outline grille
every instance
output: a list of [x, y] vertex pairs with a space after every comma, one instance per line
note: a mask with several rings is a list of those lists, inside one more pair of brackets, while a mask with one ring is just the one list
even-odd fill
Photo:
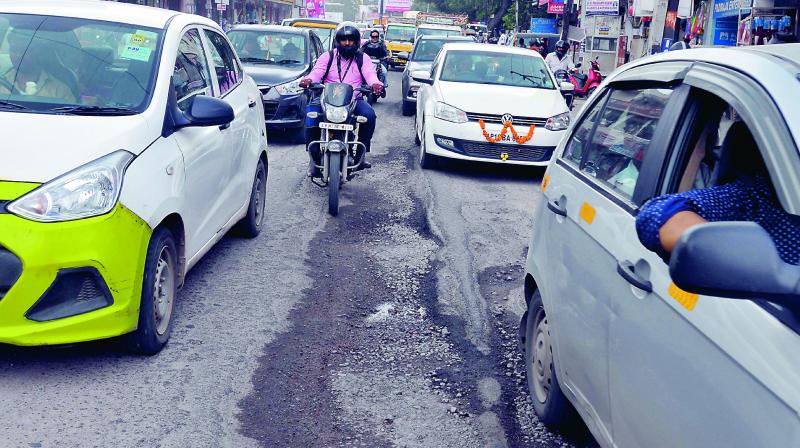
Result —
[[[467, 116], [470, 121], [477, 121], [482, 120], [487, 123], [493, 123], [502, 124], [502, 115], [471, 113], [467, 113]], [[515, 117], [513, 119], [513, 125], [528, 126], [532, 124], [538, 126], [543, 126], [547, 123], [547, 118], [523, 117]]]
[[6, 209], [6, 205], [10, 203], [12, 201], [4, 201], [0, 200], [0, 214], [8, 213]]
[[550, 160], [554, 147], [541, 147], [514, 145], [504, 145], [467, 141], [462, 141], [460, 146], [463, 154], [472, 157], [495, 159], [501, 159], [501, 153], [508, 153], [508, 160], [515, 161], [538, 162]]
[[264, 114], [266, 120], [271, 120], [274, 118], [278, 108], [279, 102], [265, 101], [264, 104]]
[[19, 258], [12, 253], [0, 247], [0, 299], [2, 299], [16, 282], [22, 273], [22, 264]]
[[86, 268], [72, 268], [59, 271], [54, 282], [44, 294], [26, 313], [26, 317], [31, 320], [40, 322], [53, 320], [85, 313], [109, 306], [113, 303], [113, 297], [99, 272], [94, 268], [84, 267]]

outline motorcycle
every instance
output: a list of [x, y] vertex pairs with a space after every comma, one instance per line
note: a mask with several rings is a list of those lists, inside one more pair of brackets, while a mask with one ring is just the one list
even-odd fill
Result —
[[[367, 122], [366, 117], [356, 116], [353, 113], [358, 93], [366, 95], [372, 94], [372, 89], [366, 86], [355, 89], [347, 83], [329, 83], [327, 84], [310, 84], [309, 89], [312, 93], [312, 101], [318, 98], [322, 107], [322, 118], [318, 125], [320, 129], [320, 139], [309, 142], [308, 151], [316, 144], [320, 149], [322, 165], [315, 165], [322, 173], [321, 180], [311, 179], [314, 184], [328, 189], [328, 212], [333, 216], [338, 216], [340, 187], [354, 178], [354, 170], [360, 166], [364, 159], [366, 148], [364, 144], [358, 140], [360, 125]], [[308, 112], [308, 118], [315, 119], [320, 118], [320, 112]]]
[[[371, 58], [371, 61], [375, 66], [376, 73], [379, 79], [384, 85], [386, 87], [388, 87], [387, 81], [386, 72], [382, 63], [380, 59], [375, 58]], [[370, 105], [374, 105], [378, 100], [379, 96], [375, 95], [374, 93], [370, 93], [367, 97], [367, 100]], [[385, 88], [380, 97], [385, 97]]]
[[[599, 65], [597, 58], [591, 61], [591, 68], [588, 74], [583, 74], [579, 73], [575, 70], [568, 72], [565, 70], [557, 70], [554, 74], [556, 78], [559, 82], [568, 82], [574, 85], [574, 89], [569, 98], [566, 97], [568, 106], [572, 109], [572, 103], [575, 96], [582, 97], [586, 97], [590, 96], [602, 81]], [[580, 63], [575, 66], [576, 69], [582, 66]]]

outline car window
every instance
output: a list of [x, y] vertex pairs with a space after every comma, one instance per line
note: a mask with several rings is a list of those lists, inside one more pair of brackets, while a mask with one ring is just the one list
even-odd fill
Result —
[[178, 105], [181, 110], [187, 110], [191, 105], [192, 99], [197, 95], [211, 95], [211, 89], [210, 72], [198, 31], [193, 28], [184, 34], [180, 42], [174, 68], [173, 81], [173, 87], [178, 101]]
[[238, 85], [242, 79], [241, 70], [236, 59], [235, 54], [233, 50], [222, 35], [213, 31], [208, 30], [204, 30], [205, 34], [209, 41], [214, 71], [218, 82], [219, 95], [223, 96]]
[[229, 31], [228, 36], [243, 63], [260, 64], [275, 64], [297, 66], [307, 64], [306, 54], [307, 50], [306, 38], [303, 34], [271, 31], [251, 30], [234, 30]]
[[672, 89], [664, 88], [648, 88], [644, 89], [613, 90], [600, 116], [599, 121], [582, 161], [580, 170], [602, 182], [626, 199], [631, 199], [639, 176], [639, 171], [660, 118], [672, 93]]
[[440, 50], [446, 42], [445, 40], [437, 39], [425, 39], [419, 41], [415, 47], [411, 59], [413, 61], [423, 61], [421, 62], [433, 61]]
[[570, 138], [566, 145], [562, 158], [570, 162], [576, 166], [579, 166], [588, 147], [589, 138], [594, 127], [598, 116], [605, 103], [605, 97], [607, 93], [603, 91], [603, 97], [598, 99], [595, 103], [591, 111], [582, 119], [581, 123], [577, 125], [573, 134]]
[[506, 53], [458, 50], [449, 50], [444, 60], [442, 73], [440, 77], [441, 81], [472, 83], [546, 89], [555, 89], [554, 85], [543, 60], [537, 57]]
[[[0, 13], [0, 98], [24, 106], [26, 112], [61, 113], [68, 107], [77, 110], [81, 108], [122, 108], [140, 112], [145, 109], [154, 89], [162, 31], [133, 25], [77, 18], [40, 15]], [[126, 110], [119, 113], [131, 113]]]

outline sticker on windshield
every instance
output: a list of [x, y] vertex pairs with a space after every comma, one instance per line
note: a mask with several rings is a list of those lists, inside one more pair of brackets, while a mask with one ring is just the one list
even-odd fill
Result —
[[140, 34], [135, 34], [131, 36], [130, 40], [130, 44], [134, 45], [141, 46], [145, 43], [145, 36], [144, 36]]
[[130, 45], [126, 45], [120, 56], [121, 58], [134, 60], [148, 62], [152, 53], [151, 49], [147, 47], [133, 45], [129, 44]]
[[124, 59], [134, 60], [138, 61], [149, 62], [156, 42], [157, 34], [149, 31], [142, 30], [138, 30], [129, 36], [128, 42], [121, 51], [120, 57]]

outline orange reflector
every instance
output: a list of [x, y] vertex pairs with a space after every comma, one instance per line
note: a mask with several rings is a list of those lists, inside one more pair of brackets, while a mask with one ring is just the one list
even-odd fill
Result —
[[547, 187], [549, 183], [549, 179], [550, 179], [548, 174], [545, 174], [542, 180], [541, 186], [541, 190], [543, 193], [546, 192]]
[[589, 204], [588, 202], [584, 202], [580, 210], [579, 215], [586, 223], [591, 225], [596, 215], [596, 209]]
[[668, 289], [669, 295], [673, 297], [679, 304], [689, 311], [693, 310], [699, 298], [698, 294], [688, 292], [681, 289], [673, 283], [671, 283]]

